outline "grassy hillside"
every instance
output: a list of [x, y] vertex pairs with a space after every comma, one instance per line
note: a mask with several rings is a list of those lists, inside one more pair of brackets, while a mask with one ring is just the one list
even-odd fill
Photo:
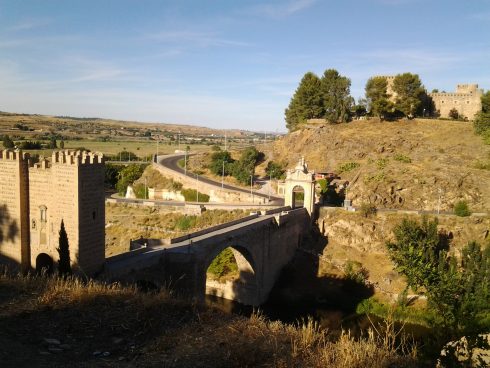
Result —
[[442, 120], [404, 120], [393, 122], [380, 122], [373, 119], [368, 121], [356, 121], [346, 124], [333, 125], [325, 124], [313, 124], [300, 131], [289, 134], [276, 141], [272, 148], [265, 146], [259, 148], [274, 160], [287, 162], [289, 167], [293, 167], [301, 156], [305, 157], [310, 169], [333, 171], [339, 174], [343, 179], [352, 182], [347, 195], [357, 205], [368, 201], [379, 207], [433, 210], [437, 209], [440, 194], [441, 210], [451, 210], [457, 200], [466, 200], [473, 211], [490, 211], [490, 146], [484, 144], [481, 137], [474, 135], [471, 123]]
[[310, 321], [299, 327], [268, 321], [256, 315], [249, 318], [226, 314], [215, 310], [174, 299], [165, 292], [147, 294], [138, 292], [135, 288], [91, 282], [86, 284], [79, 281], [36, 278], [12, 278], [2, 275], [0, 279], [0, 358], [3, 366], [10, 367], [182, 367], [343, 367], [421, 367], [415, 357], [415, 351], [405, 344], [407, 350], [396, 352], [393, 331], [378, 337], [373, 333], [364, 339], [355, 340], [347, 334], [336, 335], [319, 330], [316, 324]]

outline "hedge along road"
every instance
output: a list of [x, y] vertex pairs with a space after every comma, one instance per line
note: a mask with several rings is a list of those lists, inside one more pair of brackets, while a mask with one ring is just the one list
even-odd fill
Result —
[[[189, 175], [185, 173], [185, 170], [178, 165], [178, 160], [184, 159], [185, 155], [173, 155], [171, 156], [158, 156], [158, 164], [163, 166], [169, 169], [190, 177], [194, 177], [196, 174]], [[199, 181], [212, 185], [216, 187], [216, 189], [221, 190], [222, 186], [221, 182], [215, 181], [207, 177], [199, 176]], [[250, 190], [248, 190], [238, 187], [227, 184], [223, 184], [223, 188], [228, 190], [237, 191], [245, 193], [250, 193]], [[284, 198], [276, 197], [271, 195], [270, 197], [271, 201], [270, 204], [279, 205], [283, 205]], [[261, 198], [269, 198], [269, 196], [264, 194], [253, 191], [254, 196]]]

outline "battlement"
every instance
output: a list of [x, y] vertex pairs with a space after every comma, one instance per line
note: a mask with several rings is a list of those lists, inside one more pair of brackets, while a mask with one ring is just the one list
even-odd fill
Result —
[[57, 164], [78, 165], [76, 166], [85, 165], [96, 164], [100, 164], [104, 163], [104, 159], [103, 154], [99, 153], [95, 153], [84, 151], [79, 151], [66, 150], [62, 151], [56, 151], [52, 153], [51, 162], [52, 165]]
[[456, 92], [459, 93], [475, 93], [479, 91], [478, 88], [478, 84], [458, 84], [457, 87]]
[[27, 153], [22, 152], [21, 150], [16, 150], [6, 149], [2, 151], [0, 149], [0, 160], [19, 161], [25, 161], [29, 159], [30, 155]]

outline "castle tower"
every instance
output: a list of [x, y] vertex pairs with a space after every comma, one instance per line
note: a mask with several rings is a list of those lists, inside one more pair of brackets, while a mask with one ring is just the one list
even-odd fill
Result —
[[28, 177], [29, 155], [18, 151], [6, 150], [0, 152], [0, 262], [12, 266], [20, 265], [24, 272], [30, 268], [29, 235], [28, 204]]
[[453, 93], [440, 92], [428, 94], [432, 99], [434, 103], [436, 111], [438, 111], [440, 116], [444, 118], [448, 118], [451, 110], [456, 109], [459, 115], [463, 116], [470, 120], [474, 120], [476, 114], [480, 112], [482, 108], [481, 101], [481, 97], [483, 94], [483, 90], [478, 88], [478, 84], [458, 84], [455, 92]]
[[87, 274], [93, 274], [101, 268], [105, 260], [105, 229], [104, 192], [104, 161], [102, 155], [78, 151], [59, 151], [52, 154], [51, 161], [43, 160], [29, 169], [29, 184], [31, 264], [36, 268], [49, 267], [59, 259], [57, 249], [59, 242], [59, 231], [63, 220], [68, 237], [71, 263], [74, 270]]

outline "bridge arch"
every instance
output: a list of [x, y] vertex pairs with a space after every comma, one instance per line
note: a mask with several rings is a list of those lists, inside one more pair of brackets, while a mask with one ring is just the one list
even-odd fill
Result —
[[[206, 285], [205, 294], [224, 298], [238, 301], [244, 304], [254, 304], [254, 302], [259, 296], [260, 290], [257, 277], [258, 273], [257, 264], [252, 253], [247, 246], [240, 244], [235, 244], [232, 242], [227, 242], [220, 245], [213, 250], [206, 259], [200, 272], [204, 272], [204, 276], [206, 280]], [[227, 249], [231, 249], [238, 268], [238, 277], [233, 280], [228, 280], [223, 283], [216, 280], [208, 280], [207, 270], [213, 261], [217, 256]]]

